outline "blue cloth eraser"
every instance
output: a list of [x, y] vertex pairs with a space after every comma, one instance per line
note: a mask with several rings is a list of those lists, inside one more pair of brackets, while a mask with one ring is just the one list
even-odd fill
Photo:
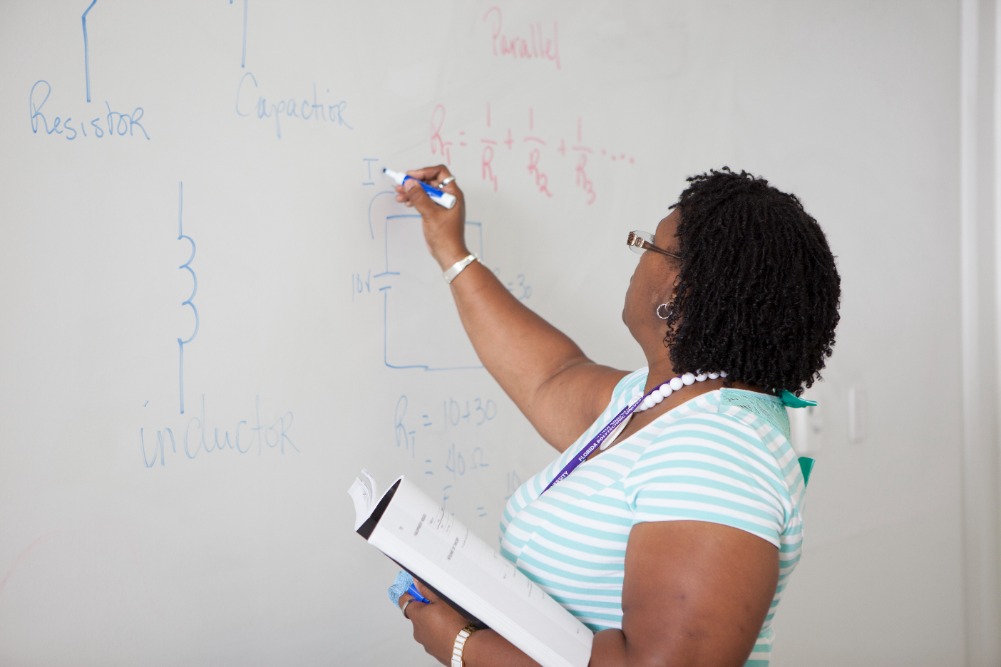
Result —
[[405, 571], [401, 570], [397, 575], [396, 579], [393, 584], [389, 587], [388, 592], [389, 597], [394, 605], [398, 605], [400, 597], [407, 592], [414, 581], [412, 576]]

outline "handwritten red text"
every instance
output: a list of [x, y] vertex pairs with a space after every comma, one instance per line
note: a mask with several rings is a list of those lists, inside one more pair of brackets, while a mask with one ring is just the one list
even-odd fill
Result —
[[561, 69], [560, 53], [557, 22], [553, 21], [551, 31], [547, 31], [542, 22], [536, 22], [528, 25], [528, 35], [505, 33], [503, 16], [501, 8], [493, 5], [485, 12], [483, 20], [491, 26], [492, 50], [495, 57], [510, 58], [516, 60], [543, 60], [553, 62], [557, 70]]

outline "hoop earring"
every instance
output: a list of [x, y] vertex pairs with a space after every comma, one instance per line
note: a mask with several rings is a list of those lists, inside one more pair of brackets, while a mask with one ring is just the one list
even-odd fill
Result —
[[663, 303], [658, 305], [655, 312], [658, 318], [666, 321], [673, 313], [673, 304], [669, 303]]

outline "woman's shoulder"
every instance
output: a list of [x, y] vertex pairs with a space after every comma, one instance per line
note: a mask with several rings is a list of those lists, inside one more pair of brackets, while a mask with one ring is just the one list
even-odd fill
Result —
[[778, 398], [764, 394], [742, 390], [723, 388], [700, 395], [680, 406], [663, 425], [663, 431], [669, 433], [673, 430], [682, 429], [700, 424], [713, 424], [735, 437], [754, 442], [767, 442], [776, 438], [789, 439], [789, 424], [784, 405]]
[[[624, 487], [628, 498], [643, 520], [661, 520], [666, 516], [706, 520], [735, 526], [752, 532], [775, 544], [794, 513], [795, 499], [795, 479], [791, 467], [796, 463], [787, 439], [774, 428], [721, 401], [719, 390], [699, 396], [688, 403], [676, 416], [648, 434], [624, 479]], [[741, 517], [747, 513], [768, 516], [763, 525], [757, 520], [746, 522]], [[679, 508], [679, 502], [685, 507], [697, 507], [697, 511], [687, 514]]]
[[634, 399], [637, 391], [642, 392], [647, 380], [648, 372], [648, 368], [644, 367], [624, 375], [618, 382], [613, 389], [611, 402], [614, 404], [622, 400], [628, 401]]
[[[786, 428], [774, 422], [775, 416], [765, 416], [743, 404], [735, 404], [727, 389], [705, 393], [681, 406], [672, 417], [651, 431], [637, 462], [637, 467], [660, 466], [665, 460], [676, 461], [692, 459], [704, 462], [713, 460], [730, 468], [745, 469], [775, 479], [786, 478], [788, 459], [793, 458]], [[779, 402], [778, 410], [784, 410]]]

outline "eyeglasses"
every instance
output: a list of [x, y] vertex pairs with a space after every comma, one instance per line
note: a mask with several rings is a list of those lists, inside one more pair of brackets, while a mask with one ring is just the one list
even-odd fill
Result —
[[627, 246], [637, 254], [642, 254], [644, 251], [651, 250], [666, 256], [681, 260], [681, 256], [663, 249], [653, 244], [654, 237], [651, 233], [640, 231], [633, 231], [628, 234], [627, 241]]

